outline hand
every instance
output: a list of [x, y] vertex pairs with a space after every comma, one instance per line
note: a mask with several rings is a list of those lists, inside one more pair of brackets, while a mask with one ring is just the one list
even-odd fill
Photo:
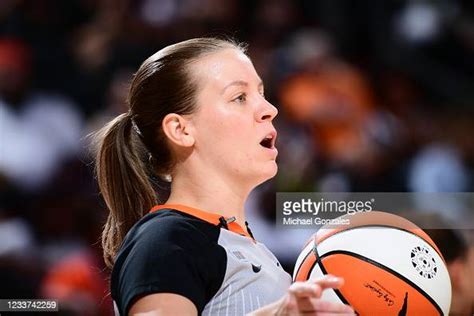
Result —
[[329, 275], [323, 278], [314, 280], [310, 280], [303, 282], [296, 282], [291, 285], [286, 296], [271, 306], [267, 306], [253, 315], [270, 315], [287, 316], [306, 315], [325, 316], [336, 315], [340, 316], [347, 315], [355, 315], [354, 311], [350, 306], [343, 304], [330, 302], [322, 300], [320, 298], [324, 290], [330, 288], [340, 288], [343, 284], [343, 279]]
[[276, 315], [314, 315], [322, 316], [337, 315], [355, 315], [354, 310], [347, 305], [343, 304], [330, 302], [321, 300], [320, 298], [324, 290], [330, 288], [340, 288], [343, 284], [343, 279], [330, 275], [328, 275], [323, 278], [314, 280], [309, 280], [305, 282], [296, 282], [291, 285], [286, 296], [283, 299], [276, 313]]

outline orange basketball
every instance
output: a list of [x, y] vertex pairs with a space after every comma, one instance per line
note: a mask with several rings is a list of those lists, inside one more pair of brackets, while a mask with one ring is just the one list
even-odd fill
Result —
[[293, 277], [294, 281], [302, 281], [330, 274], [343, 277], [346, 282], [339, 290], [328, 290], [323, 293], [323, 299], [351, 305], [359, 315], [448, 315], [451, 301], [451, 283], [445, 262], [438, 248], [424, 231], [406, 219], [392, 214], [375, 211], [342, 216], [350, 220], [350, 225], [336, 227], [324, 226], [307, 242], [296, 263]]

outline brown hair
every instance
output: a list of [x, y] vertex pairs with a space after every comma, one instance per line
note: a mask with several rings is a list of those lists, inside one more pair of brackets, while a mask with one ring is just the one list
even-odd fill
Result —
[[245, 52], [245, 48], [234, 41], [211, 38], [198, 38], [181, 42], [164, 48], [145, 60], [136, 73], [131, 84], [127, 100], [129, 111], [116, 117], [93, 136], [96, 151], [95, 168], [100, 190], [110, 212], [102, 234], [102, 245], [104, 253], [104, 259], [108, 267], [112, 267], [114, 259], [122, 241], [129, 229], [157, 203], [162, 202], [155, 191], [151, 178], [155, 176], [158, 180], [173, 169], [173, 158], [166, 142], [166, 137], [161, 126], [163, 118], [170, 112], [183, 115], [193, 113], [195, 109], [195, 97], [198, 85], [188, 66], [202, 56], [224, 49], [233, 48]]

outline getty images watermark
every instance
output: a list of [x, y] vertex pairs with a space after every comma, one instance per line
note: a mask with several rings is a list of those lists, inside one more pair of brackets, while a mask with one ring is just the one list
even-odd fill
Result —
[[288, 228], [303, 228], [320, 227], [324, 225], [345, 226], [350, 225], [352, 215], [380, 211], [389, 213], [404, 217], [424, 229], [450, 228], [465, 229], [474, 229], [474, 193], [470, 192], [442, 193], [422, 193], [404, 192], [390, 193], [368, 192], [339, 192], [335, 193], [305, 192], [278, 192], [276, 200], [276, 221], [277, 226]]
[[283, 201], [282, 210], [283, 217], [281, 223], [286, 226], [290, 225], [324, 225], [328, 224], [335, 225], [349, 225], [350, 221], [349, 218], [341, 218], [342, 215], [353, 215], [362, 212], [370, 212], [374, 209], [375, 199], [365, 200], [366, 201], [356, 200], [328, 200], [322, 197], [318, 200], [314, 200], [311, 198], [302, 198], [297, 201], [290, 201], [292, 200]]

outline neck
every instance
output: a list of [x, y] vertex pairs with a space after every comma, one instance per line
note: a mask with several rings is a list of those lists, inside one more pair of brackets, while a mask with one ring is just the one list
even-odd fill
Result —
[[251, 190], [251, 187], [245, 188], [240, 184], [229, 181], [222, 175], [200, 174], [194, 174], [186, 172], [186, 168], [175, 168], [180, 171], [172, 176], [171, 193], [165, 204], [180, 204], [185, 205], [221, 215], [226, 218], [235, 216], [236, 222], [245, 228], [245, 219], [244, 204]]

